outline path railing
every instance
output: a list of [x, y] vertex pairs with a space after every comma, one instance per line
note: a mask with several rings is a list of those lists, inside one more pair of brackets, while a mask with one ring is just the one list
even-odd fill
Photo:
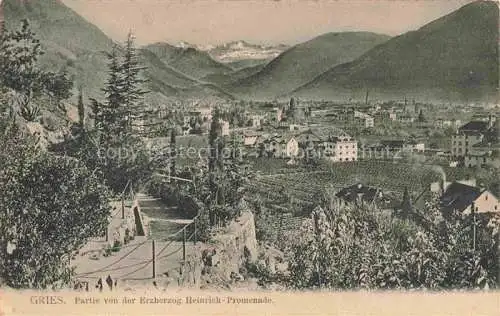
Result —
[[[101, 290], [104, 283], [102, 275], [106, 275], [115, 281], [131, 281], [148, 280], [155, 281], [159, 275], [158, 270], [158, 260], [164, 260], [177, 254], [182, 251], [182, 256], [178, 263], [161, 272], [161, 274], [170, 273], [176, 269], [179, 273], [179, 277], [178, 282], [181, 286], [184, 282], [186, 273], [186, 264], [191, 269], [191, 263], [188, 259], [187, 248], [188, 244], [197, 245], [197, 223], [199, 219], [199, 214], [174, 233], [160, 240], [149, 239], [141, 242], [122, 246], [120, 252], [126, 250], [128, 251], [112, 262], [95, 270], [82, 273], [75, 275], [76, 283], [83, 279], [90, 279], [99, 280], [97, 288], [101, 283]], [[123, 219], [125, 215], [125, 201], [132, 198], [132, 208], [138, 202], [136, 193], [134, 192], [130, 180], [121, 194], [122, 205], [121, 210]], [[151, 246], [151, 253], [150, 257], [139, 262], [127, 263], [127, 259], [142, 250], [142, 256], [144, 253], [144, 248], [149, 242]], [[138, 276], [133, 276], [147, 269], [151, 269], [150, 277]], [[167, 242], [159, 250], [157, 249], [160, 242]], [[181, 243], [176, 237], [182, 236]], [[111, 274], [120, 274], [116, 276], [111, 277]], [[128, 272], [131, 268], [136, 268]], [[88, 280], [81, 283], [87, 282], [88, 289]], [[188, 274], [193, 271], [187, 271]], [[114, 286], [110, 285], [110, 289]], [[79, 289], [83, 289], [80, 285]]]

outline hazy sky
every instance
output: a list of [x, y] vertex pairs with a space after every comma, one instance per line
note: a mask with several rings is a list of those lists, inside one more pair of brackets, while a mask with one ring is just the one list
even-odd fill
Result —
[[123, 40], [129, 29], [133, 30], [140, 44], [162, 41], [174, 43], [182, 40], [195, 44], [216, 44], [240, 39], [255, 43], [265, 43], [270, 44], [283, 43], [290, 44], [309, 39], [323, 33], [335, 31], [369, 31], [391, 35], [396, 35], [418, 28], [426, 23], [450, 12], [471, 1], [467, 0], [282, 0], [61, 0], [67, 5], [99, 27], [107, 34], [116, 40]]

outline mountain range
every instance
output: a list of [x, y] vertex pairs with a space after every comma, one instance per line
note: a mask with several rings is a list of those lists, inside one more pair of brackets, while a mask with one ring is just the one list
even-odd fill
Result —
[[498, 60], [499, 38], [499, 7], [494, 1], [477, 1], [463, 7], [416, 30], [394, 38], [370, 50], [354, 61], [332, 67], [306, 84], [295, 90], [293, 94], [308, 98], [330, 98], [342, 96], [359, 97], [367, 92], [377, 98], [400, 98], [404, 95], [412, 97], [427, 98], [433, 100], [455, 100], [470, 101], [487, 100], [493, 102], [498, 101], [499, 68]]
[[284, 94], [293, 90], [297, 87], [310, 81], [330, 67], [353, 60], [377, 45], [389, 40], [389, 36], [365, 32], [344, 32], [342, 33], [330, 33], [319, 36], [306, 42], [294, 46], [288, 49], [274, 59], [258, 72], [248, 77], [235, 81], [228, 85], [227, 89], [242, 96], [251, 98], [270, 97]]
[[[421, 98], [459, 100], [496, 100], [498, 92], [498, 5], [492, 1], [477, 1], [463, 7], [416, 30], [392, 38], [386, 35], [367, 32], [328, 33], [291, 47], [284, 45], [271, 46], [251, 44], [244, 41], [236, 41], [225, 44], [204, 47], [183, 43], [176, 45], [165, 43], [148, 44], [138, 50], [141, 61], [145, 67], [144, 76], [148, 81], [148, 102], [160, 103], [171, 98], [202, 98], [212, 96], [225, 99], [243, 98], [256, 99], [270, 99], [294, 95], [309, 99], [336, 99], [363, 98], [368, 90], [371, 98], [400, 98], [406, 96]], [[68, 72], [76, 82], [75, 87], [82, 85], [87, 96], [102, 98], [101, 88], [106, 80], [107, 54], [115, 43], [100, 30], [58, 0], [2, 0], [3, 14], [8, 28], [16, 27], [22, 19], [28, 18], [46, 51], [42, 61], [44, 67]]]

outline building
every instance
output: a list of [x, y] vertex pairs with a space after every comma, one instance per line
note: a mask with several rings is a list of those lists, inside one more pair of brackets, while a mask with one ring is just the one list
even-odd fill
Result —
[[374, 207], [379, 210], [384, 211], [389, 215], [391, 214], [393, 209], [397, 206], [398, 202], [392, 198], [383, 193], [381, 189], [357, 183], [353, 185], [346, 187], [342, 189], [335, 195], [341, 202], [341, 204], [347, 205], [352, 204], [361, 206], [363, 205], [370, 206], [370, 209]]
[[275, 118], [278, 123], [282, 121], [285, 117], [285, 112], [283, 107], [278, 107], [276, 110], [276, 116]]
[[399, 122], [409, 124], [414, 122], [416, 118], [411, 115], [406, 113], [402, 113], [402, 114], [398, 116], [398, 120]]
[[347, 112], [352, 115], [353, 115], [354, 120], [361, 126], [366, 128], [370, 128], [374, 127], [374, 117], [366, 113], [360, 111], [354, 110], [354, 112]]
[[451, 153], [453, 157], [458, 158], [458, 157], [463, 158], [469, 154], [473, 150], [473, 146], [480, 143], [487, 137], [491, 136], [494, 132], [493, 129], [492, 120], [488, 121], [471, 121], [464, 125], [460, 127], [454, 135], [452, 135], [451, 144]]
[[298, 156], [299, 152], [299, 144], [297, 140], [294, 136], [285, 137], [278, 135], [274, 135], [264, 141], [264, 149], [269, 156], [276, 158], [289, 158]]
[[219, 123], [218, 134], [221, 136], [229, 136], [230, 134], [229, 122], [226, 121], [221, 119], [220, 121], [219, 119]]
[[443, 119], [441, 118], [437, 118], [435, 122], [435, 126], [438, 128], [443, 128], [445, 124]]
[[259, 134], [252, 131], [247, 131], [243, 133], [243, 142], [244, 146], [253, 147], [255, 147], [260, 136]]
[[452, 212], [457, 212], [461, 214], [470, 214], [473, 210], [479, 214], [499, 214], [499, 209], [500, 205], [497, 197], [489, 191], [478, 187], [458, 182], [454, 182], [447, 185], [443, 193], [440, 198], [440, 206], [444, 214], [448, 215]]
[[329, 136], [325, 138], [321, 138], [321, 141], [318, 147], [322, 157], [334, 162], [338, 162], [357, 161], [357, 154], [358, 148], [357, 141], [353, 138], [347, 135], [333, 136], [329, 135]]
[[365, 127], [368, 128], [373, 128], [374, 126], [374, 118], [372, 116], [368, 115], [367, 116], [366, 115], [364, 119]]
[[211, 121], [212, 119], [212, 108], [208, 107], [202, 107], [201, 109], [200, 107], [198, 111], [199, 115], [203, 121]]
[[486, 141], [488, 140], [483, 140], [482, 142], [474, 144], [472, 147], [464, 157], [464, 166], [469, 167], [483, 167], [488, 164], [490, 164], [494, 161], [497, 156], [499, 149], [498, 143], [493, 143]]
[[251, 118], [251, 124], [252, 128], [256, 128], [257, 129], [261, 127], [264, 119], [265, 118], [261, 115], [252, 115]]
[[285, 147], [285, 157], [297, 157], [299, 153], [299, 144], [296, 138], [294, 137], [290, 137], [292, 138], [287, 139]]

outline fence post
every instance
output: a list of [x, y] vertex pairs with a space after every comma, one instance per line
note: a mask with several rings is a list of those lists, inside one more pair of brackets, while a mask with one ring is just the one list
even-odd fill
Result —
[[194, 236], [193, 234], [194, 241], [195, 246], [197, 242], [197, 219], [195, 216], [194, 223]]
[[183, 262], [185, 262], [186, 258], [186, 229], [184, 226], [183, 231]]
[[122, 210], [122, 219], [126, 218], [125, 217], [125, 209], [124, 200], [124, 196], [122, 196], [121, 206]]
[[152, 265], [153, 269], [152, 273], [153, 275], [153, 279], [157, 278], [156, 277], [156, 259], [155, 244], [155, 240], [152, 240]]

